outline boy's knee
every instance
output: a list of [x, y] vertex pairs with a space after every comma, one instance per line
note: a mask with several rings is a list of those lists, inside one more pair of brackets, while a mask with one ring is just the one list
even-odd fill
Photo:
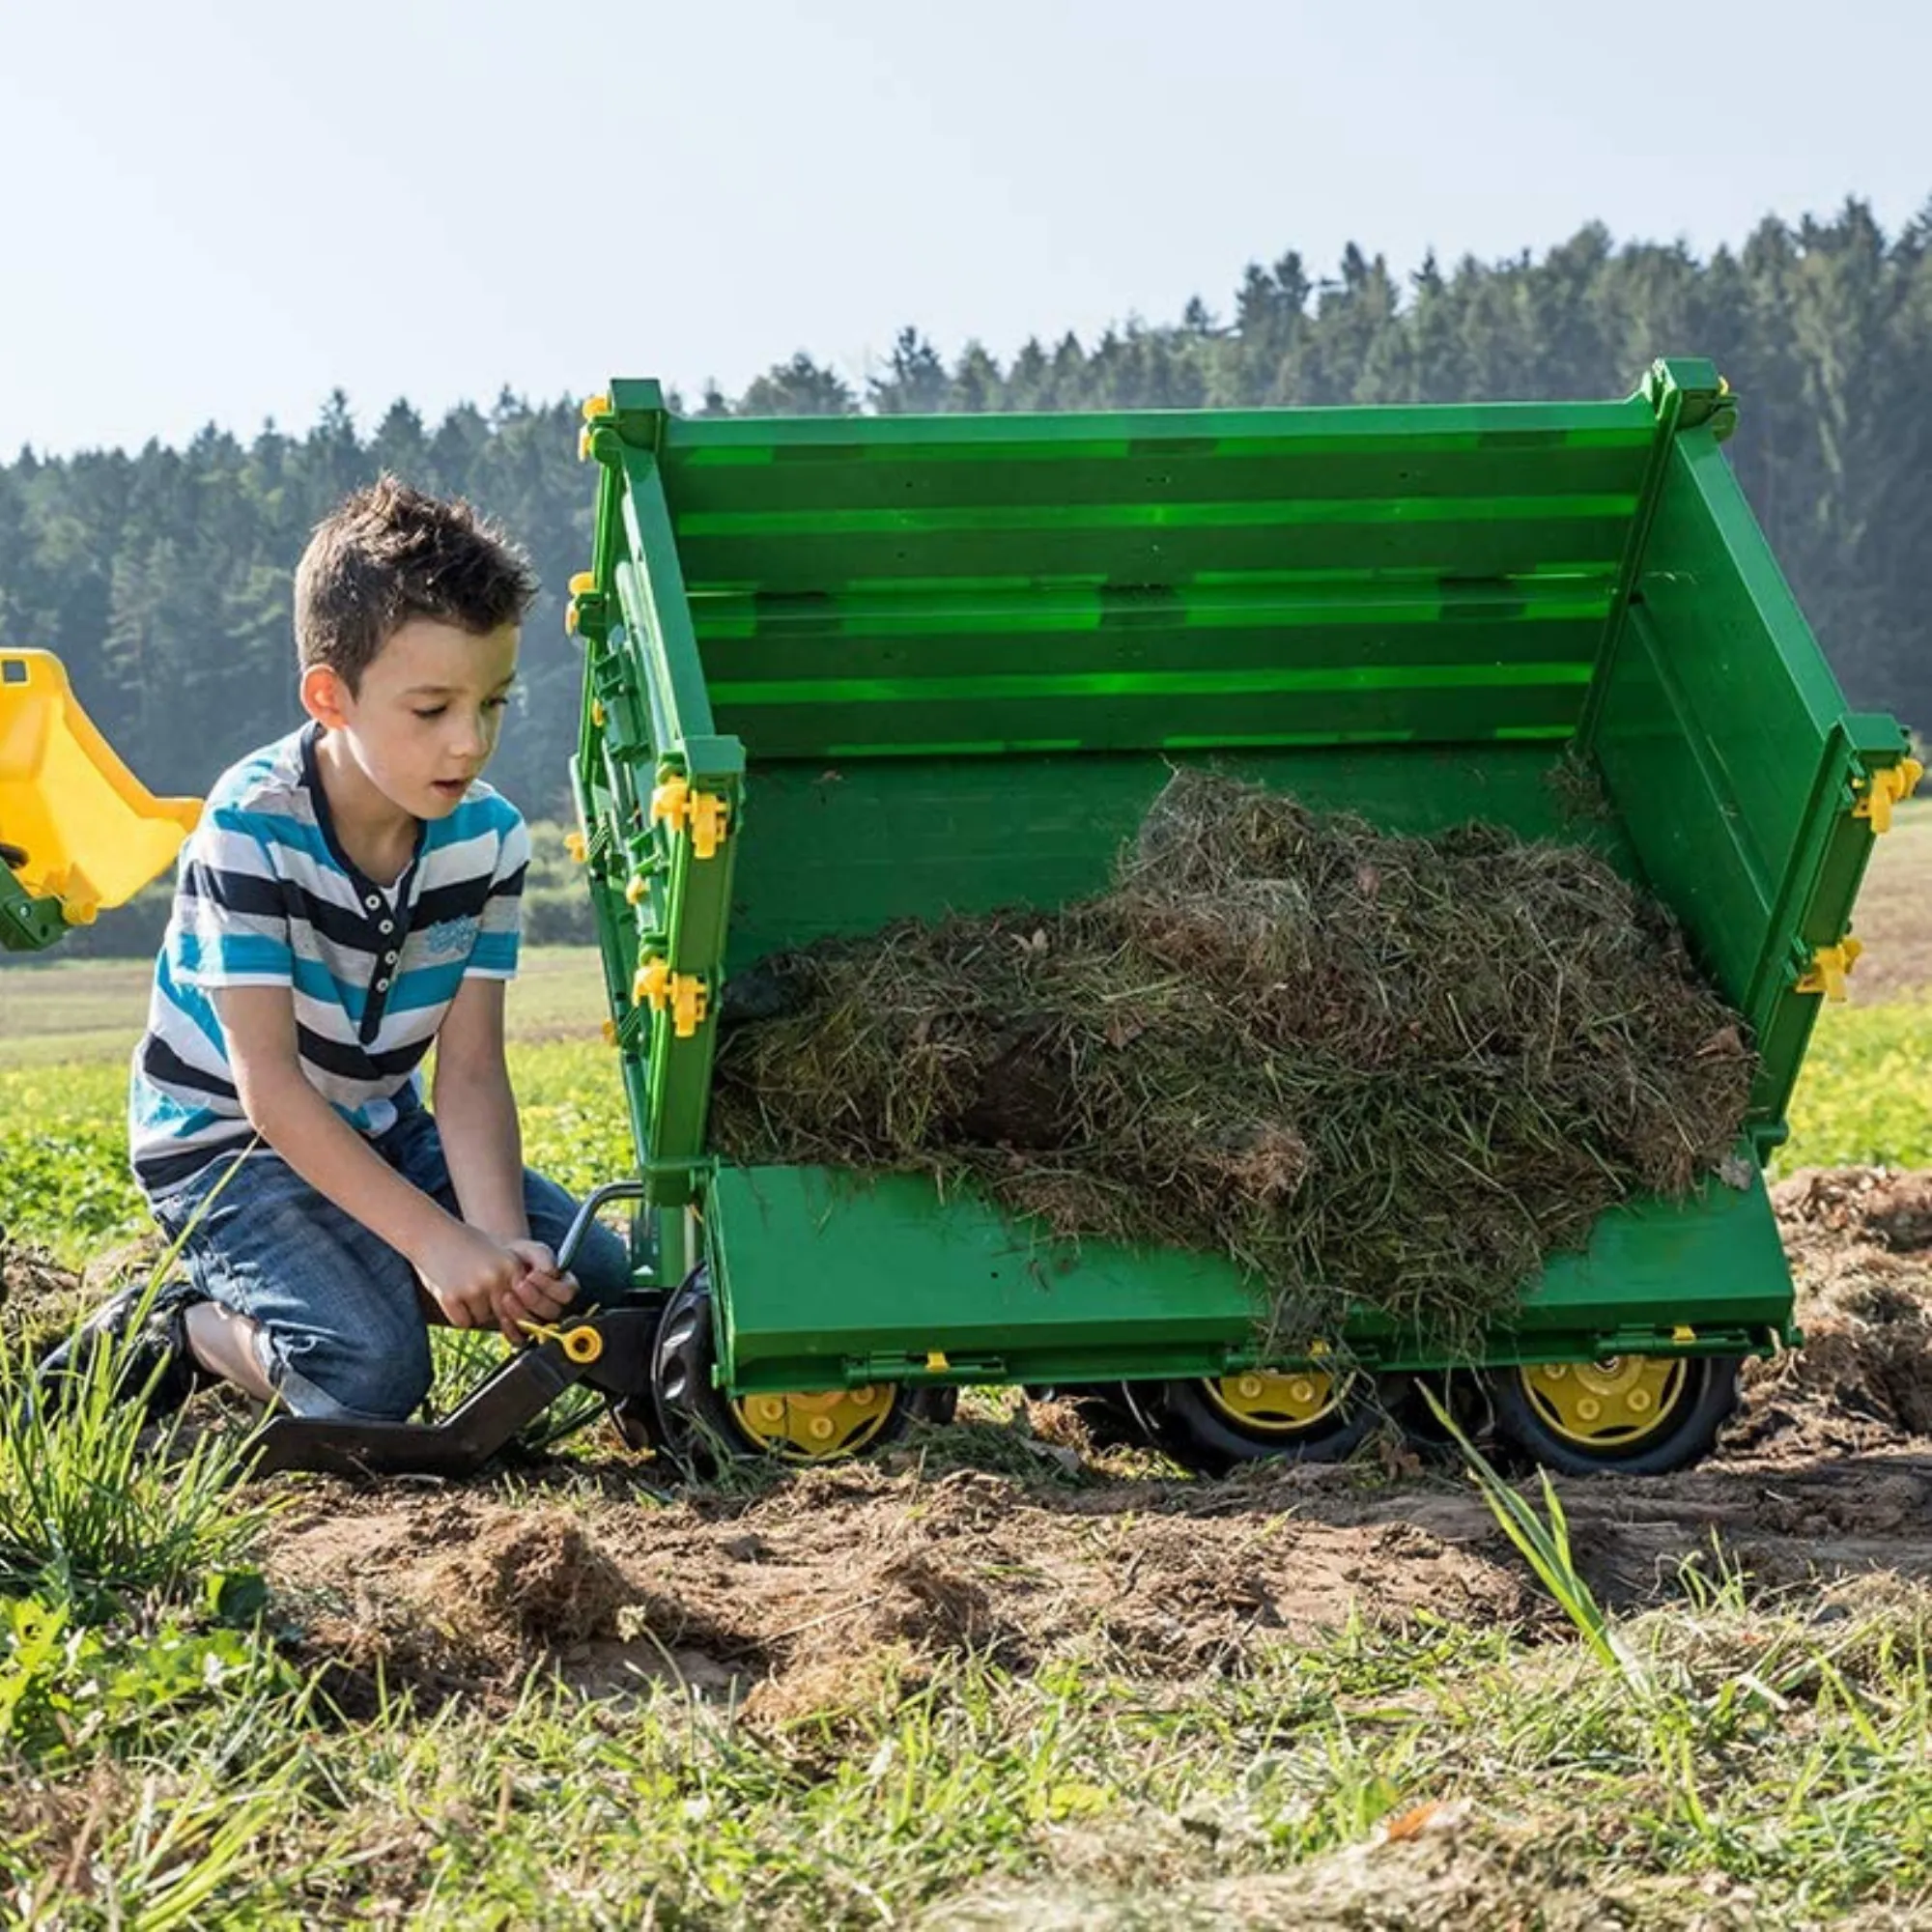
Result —
[[419, 1324], [413, 1330], [363, 1335], [309, 1335], [280, 1349], [284, 1371], [280, 1393], [298, 1415], [389, 1421], [407, 1421], [421, 1405], [431, 1386], [433, 1369], [426, 1329]]
[[627, 1294], [633, 1284], [629, 1248], [623, 1237], [602, 1223], [592, 1223], [574, 1261], [572, 1271], [580, 1285], [580, 1299], [586, 1304], [609, 1302]]

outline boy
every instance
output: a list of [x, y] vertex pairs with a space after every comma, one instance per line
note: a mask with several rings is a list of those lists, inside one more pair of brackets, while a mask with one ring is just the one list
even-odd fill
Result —
[[[311, 723], [223, 773], [182, 857], [174, 907], [130, 1082], [130, 1144], [135, 1177], [188, 1276], [155, 1296], [128, 1358], [128, 1380], [148, 1387], [150, 1412], [168, 1413], [198, 1384], [217, 1378], [307, 1417], [406, 1420], [432, 1378], [425, 1319], [522, 1335], [520, 1320], [553, 1321], [582, 1287], [594, 1301], [629, 1286], [624, 1242], [600, 1225], [582, 1244], [572, 1277], [558, 1274], [554, 1253], [575, 1208], [561, 1188], [525, 1170], [503, 1043], [504, 984], [515, 972], [528, 838], [520, 813], [478, 778], [495, 748], [517, 665], [520, 626], [537, 587], [524, 559], [466, 504], [436, 500], [386, 477], [345, 500], [313, 533], [294, 583], [300, 701]], [[46, 1366], [57, 1375], [140, 1312], [139, 1288], [110, 1300]], [[434, 1096], [424, 1109], [417, 1067], [435, 1043]]]

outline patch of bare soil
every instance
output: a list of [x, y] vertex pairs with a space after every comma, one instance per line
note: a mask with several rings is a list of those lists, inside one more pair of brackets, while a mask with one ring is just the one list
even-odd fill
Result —
[[30, 1245], [12, 1242], [0, 1228], [0, 1318], [11, 1334], [32, 1335], [57, 1318], [56, 1312], [77, 1305], [81, 1292], [80, 1277], [56, 1265], [44, 1252]]
[[[859, 1463], [776, 1480], [742, 1495], [695, 1491], [661, 1500], [622, 1463], [561, 1478], [547, 1499], [520, 1504], [488, 1485], [361, 1490], [316, 1480], [274, 1534], [268, 1567], [303, 1642], [352, 1706], [382, 1674], [429, 1697], [506, 1694], [533, 1663], [598, 1696], [668, 1682], [723, 1701], [776, 1736], [824, 1736], [840, 1712], [872, 1706], [882, 1687], [917, 1685], [950, 1653], [991, 1655], [1019, 1670], [1077, 1655], [1150, 1681], [1243, 1670], [1258, 1649], [1356, 1616], [1398, 1627], [1421, 1613], [1553, 1630], [1557, 1618], [1467, 1483], [1400, 1454], [1336, 1467], [1258, 1466], [1220, 1482], [1171, 1480], [1092, 1448], [1071, 1414], [1050, 1408], [1021, 1448], [1014, 1430], [982, 1422]], [[1743, 1406], [1713, 1460], [1672, 1477], [1564, 1480], [1562, 1492], [1581, 1568], [1607, 1602], [1633, 1608], [1681, 1592], [1686, 1564], [1729, 1564], [1771, 1590], [1875, 1571], [1932, 1577], [1932, 1177], [1848, 1172], [1795, 1176], [1776, 1193], [1799, 1278], [1806, 1350], [1749, 1369]]]
[[1796, 1280], [1805, 1346], [1779, 1360], [1747, 1365], [1746, 1414], [1731, 1437], [1737, 1445], [1769, 1456], [1880, 1447], [1899, 1436], [1932, 1435], [1932, 1174], [1850, 1169], [1802, 1171], [1776, 1186], [1773, 1200]]
[[156, 1236], [144, 1236], [93, 1257], [81, 1274], [58, 1265], [43, 1248], [12, 1240], [4, 1227], [0, 1227], [0, 1329], [34, 1354], [61, 1338], [98, 1302], [128, 1281], [144, 1277], [159, 1258], [162, 1246]]

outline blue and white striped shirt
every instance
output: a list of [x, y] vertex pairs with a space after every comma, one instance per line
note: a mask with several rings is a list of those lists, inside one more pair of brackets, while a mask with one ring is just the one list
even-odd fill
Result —
[[219, 1155], [251, 1141], [211, 991], [235, 986], [287, 985], [293, 994], [299, 1064], [308, 1080], [351, 1125], [370, 1137], [387, 1130], [465, 977], [510, 979], [518, 966], [520, 903], [530, 844], [521, 813], [490, 786], [475, 782], [448, 816], [421, 824], [413, 857], [403, 876], [387, 889], [364, 877], [340, 847], [316, 765], [317, 726], [309, 725], [239, 762], [215, 781], [199, 824], [182, 852], [172, 916], [156, 970], [146, 1033], [134, 1053], [128, 1132], [135, 1179], [151, 1198], [172, 1192]]

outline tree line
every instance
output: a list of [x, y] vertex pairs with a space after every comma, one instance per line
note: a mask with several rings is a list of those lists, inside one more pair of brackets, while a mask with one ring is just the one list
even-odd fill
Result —
[[[1742, 395], [1744, 426], [1729, 448], [1739, 475], [1851, 699], [1932, 730], [1932, 650], [1926, 649], [1922, 570], [1932, 551], [1932, 204], [1895, 236], [1855, 200], [1831, 219], [1765, 220], [1743, 243], [1699, 260], [1683, 243], [1624, 242], [1594, 224], [1538, 257], [1424, 265], [1406, 279], [1352, 244], [1329, 276], [1293, 253], [1249, 268], [1222, 309], [1190, 300], [1179, 320], [1028, 342], [1006, 363], [974, 342], [950, 360], [911, 327], [861, 386], [801, 352], [728, 397], [712, 384], [675, 406], [707, 414], [960, 412], [1596, 397], [1623, 394], [1655, 354], [1710, 355]], [[577, 700], [575, 651], [561, 635], [561, 588], [587, 558], [592, 486], [577, 461], [574, 403], [534, 403], [506, 391], [488, 409], [461, 405], [433, 425], [404, 400], [365, 429], [339, 392], [302, 435], [267, 425], [248, 440], [211, 425], [186, 445], [43, 457], [26, 448], [0, 469], [0, 644], [56, 650], [108, 739], [156, 790], [197, 792], [226, 761], [296, 723], [289, 606], [292, 569], [314, 523], [345, 492], [385, 468], [433, 490], [464, 495], [498, 518], [528, 547], [546, 586], [526, 632], [524, 689], [494, 777], [533, 813], [561, 813]]]

